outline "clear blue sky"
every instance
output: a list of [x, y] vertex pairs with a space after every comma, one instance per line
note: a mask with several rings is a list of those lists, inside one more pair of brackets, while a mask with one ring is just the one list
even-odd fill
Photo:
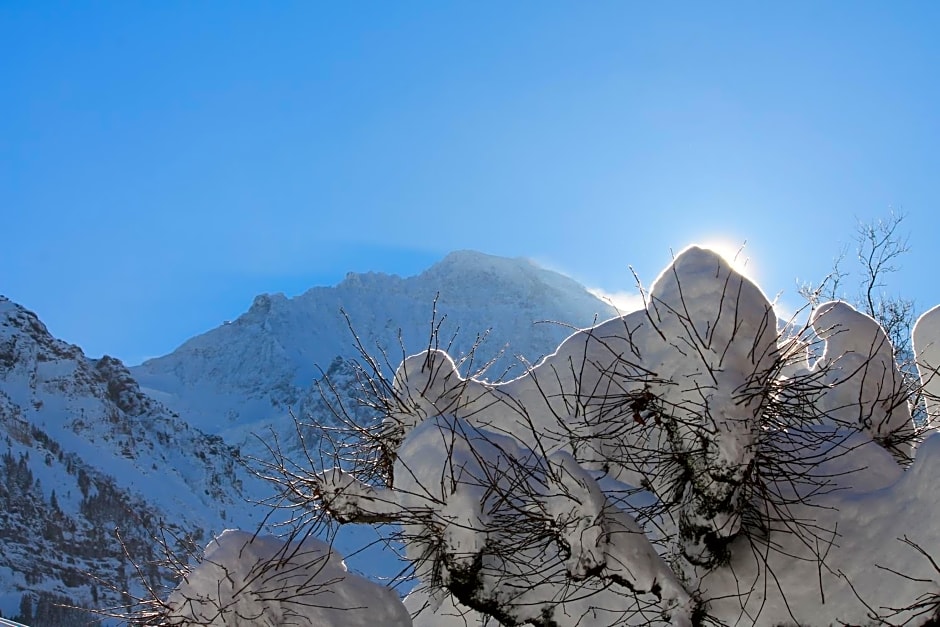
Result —
[[904, 208], [913, 250], [896, 285], [925, 307], [940, 302], [934, 243], [940, 223], [940, 2], [641, 3], [637, 2], [401, 3], [5, 2], [0, 9], [0, 292], [37, 312], [53, 332], [96, 356], [109, 352], [131, 363], [172, 350], [185, 339], [242, 313], [258, 292], [300, 293], [310, 286], [336, 283], [349, 269], [413, 274], [453, 249], [470, 248], [501, 255], [531, 257], [606, 291], [631, 290], [630, 264], [649, 283], [677, 249], [697, 240], [748, 241], [746, 253], [766, 292], [793, 291], [796, 277], [820, 278], [856, 224]]

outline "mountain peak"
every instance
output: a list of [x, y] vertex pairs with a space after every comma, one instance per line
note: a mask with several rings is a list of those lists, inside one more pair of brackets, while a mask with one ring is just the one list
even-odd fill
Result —
[[[154, 559], [150, 541], [164, 531], [178, 537], [188, 533], [195, 539], [234, 523], [247, 525], [256, 517], [241, 497], [244, 485], [252, 489], [255, 480], [234, 461], [238, 451], [218, 438], [198, 431], [156, 400], [146, 395], [121, 361], [108, 355], [96, 360], [85, 357], [80, 348], [53, 337], [35, 314], [6, 298], [0, 297], [0, 473], [5, 474], [5, 487], [0, 489], [0, 511], [3, 515], [4, 538], [0, 539], [0, 610], [5, 616], [15, 611], [18, 597], [43, 608], [57, 604], [117, 604], [122, 600], [110, 591], [129, 586], [122, 565], [126, 556], [139, 565]], [[88, 571], [104, 582], [100, 598], [88, 588]], [[51, 618], [33, 624], [77, 624], [70, 620]], [[123, 532], [122, 540], [102, 531], [117, 527]], [[161, 585], [170, 583], [168, 571], [159, 574]], [[9, 472], [14, 462], [18, 473]]]
[[0, 321], [5, 326], [12, 325], [42, 336], [49, 335], [48, 330], [35, 313], [16, 303], [4, 296], [0, 296]]
[[472, 250], [460, 250], [449, 253], [440, 261], [429, 268], [425, 273], [455, 270], [463, 272], [472, 271], [537, 271], [544, 270], [528, 259], [520, 257], [516, 258], [503, 257]]
[[[377, 272], [351, 273], [335, 287], [314, 287], [296, 298], [267, 294], [256, 297], [251, 309], [234, 322], [187, 341], [175, 353], [151, 360], [131, 370], [143, 388], [204, 429], [214, 433], [232, 435], [260, 422], [282, 419], [289, 408], [296, 410], [301, 399], [316, 396], [311, 384], [335, 358], [356, 359], [356, 342], [377, 354], [415, 352], [427, 346], [432, 328], [439, 341], [448, 342], [457, 358], [474, 353], [477, 364], [493, 360], [492, 370], [498, 377], [511, 368], [519, 369], [518, 355], [532, 363], [553, 351], [572, 329], [592, 324], [595, 319], [614, 316], [614, 309], [595, 297], [576, 281], [522, 258], [510, 259], [469, 250], [453, 252], [421, 274], [406, 278]], [[475, 346], [479, 338], [487, 336], [486, 346]], [[549, 319], [561, 324], [536, 324]]]

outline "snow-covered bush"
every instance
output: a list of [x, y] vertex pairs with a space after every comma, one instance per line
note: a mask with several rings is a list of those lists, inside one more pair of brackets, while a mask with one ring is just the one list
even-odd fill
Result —
[[305, 624], [322, 626], [343, 625], [350, 627], [406, 627], [412, 621], [394, 591], [347, 571], [342, 559], [330, 546], [311, 536], [291, 542], [229, 529], [211, 542], [199, 567], [187, 575], [166, 601], [167, 612], [161, 619], [165, 624], [176, 625], [199, 624], [222, 625], [276, 625]]
[[[278, 459], [272, 466], [291, 503], [342, 523], [391, 523], [419, 582], [407, 603], [417, 625], [480, 624], [489, 616], [505, 625], [578, 626], [669, 623], [746, 625], [921, 624], [934, 616], [940, 594], [940, 575], [931, 556], [940, 556], [940, 527], [932, 523], [940, 498], [940, 441], [926, 424], [916, 424], [888, 336], [873, 319], [840, 301], [818, 304], [803, 327], [780, 323], [763, 292], [714, 252], [693, 246], [680, 253], [646, 293], [646, 307], [572, 334], [556, 351], [515, 380], [497, 384], [463, 375], [449, 355], [433, 346], [402, 361], [390, 381], [374, 359], [362, 382], [385, 417], [379, 425], [351, 425], [334, 467], [322, 471], [299, 460]], [[940, 313], [933, 309], [920, 320], [913, 335], [930, 419], [937, 420]], [[204, 597], [215, 590], [180, 587], [170, 601], [198, 622]], [[211, 583], [216, 575], [200, 567], [192, 576]]]

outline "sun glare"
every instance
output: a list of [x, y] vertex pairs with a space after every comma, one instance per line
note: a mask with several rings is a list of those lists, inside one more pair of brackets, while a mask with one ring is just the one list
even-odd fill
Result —
[[760, 266], [751, 259], [745, 241], [735, 242], [729, 238], [715, 237], [697, 238], [696, 245], [715, 251], [730, 263], [734, 270], [751, 280], [759, 287], [772, 302], [777, 316], [783, 321], [792, 320], [798, 315], [801, 310], [802, 304], [790, 302], [781, 302], [781, 293], [774, 294], [765, 291], [767, 287], [761, 282], [768, 277], [762, 275]]
[[701, 247], [710, 249], [716, 252], [729, 262], [736, 271], [756, 282], [757, 276], [755, 265], [750, 260], [746, 246], [746, 242], [735, 242], [729, 239], [717, 237], [709, 237], [695, 243]]

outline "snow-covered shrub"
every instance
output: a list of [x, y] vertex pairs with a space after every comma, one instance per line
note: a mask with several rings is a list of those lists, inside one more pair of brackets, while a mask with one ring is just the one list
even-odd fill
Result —
[[211, 542], [201, 562], [168, 597], [161, 624], [178, 625], [280, 625], [303, 624], [322, 626], [373, 627], [379, 626], [404, 627], [411, 624], [410, 616], [394, 591], [347, 571], [344, 561], [330, 546], [311, 536], [292, 542], [228, 529]]
[[[673, 624], [783, 625], [920, 624], [933, 617], [940, 594], [940, 574], [929, 556], [940, 555], [940, 527], [932, 523], [940, 498], [940, 437], [928, 438], [930, 425], [915, 425], [906, 389], [886, 334], [873, 319], [842, 302], [819, 303], [801, 330], [780, 323], [763, 292], [712, 251], [694, 247], [681, 252], [648, 290], [645, 307], [572, 334], [556, 351], [515, 380], [497, 384], [463, 375], [452, 358], [434, 345], [402, 361], [391, 380], [383, 377], [381, 364], [368, 356], [363, 385], [385, 417], [380, 425], [349, 424], [354, 447], [341, 446], [336, 467], [322, 470], [301, 460], [278, 459], [272, 466], [289, 502], [317, 520], [325, 516], [341, 523], [391, 523], [419, 582], [408, 603], [417, 625], [481, 624], [488, 615], [505, 625], [571, 626]], [[929, 311], [913, 336], [931, 420], [937, 420], [937, 314]], [[178, 592], [176, 599], [200, 598], [201, 592]]]

